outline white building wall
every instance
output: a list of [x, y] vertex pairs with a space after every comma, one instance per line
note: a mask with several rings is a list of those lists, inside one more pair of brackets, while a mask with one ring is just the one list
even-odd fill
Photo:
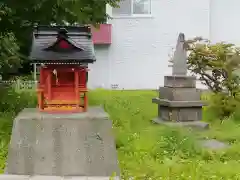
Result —
[[95, 53], [97, 60], [94, 64], [89, 64], [89, 70], [90, 68], [88, 79], [88, 87], [91, 89], [100, 88], [104, 88], [109, 89], [111, 80], [110, 79], [110, 69], [111, 69], [110, 65], [110, 61], [109, 50], [108, 46], [104, 46], [98, 45], [96, 46], [95, 47]]
[[238, 0], [227, 0], [229, 1], [223, 0], [211, 0], [210, 5], [211, 9], [210, 14], [211, 15], [210, 22], [210, 36], [214, 43], [215, 42], [224, 41], [228, 42], [233, 43], [239, 46], [240, 44], [240, 11], [239, 9], [240, 5], [240, 1]]
[[175, 47], [178, 34], [181, 32], [185, 33], [187, 39], [188, 38], [199, 36], [209, 38], [210, 27], [209, 24], [209, 10], [210, 0], [156, 0], [152, 0], [152, 17], [121, 17], [115, 18], [109, 21], [112, 25], [112, 44], [108, 47], [95, 47], [97, 62], [90, 66], [91, 71], [89, 75], [89, 87], [92, 88], [100, 87], [107, 88], [111, 88], [111, 85], [117, 85], [119, 89], [155, 89], [163, 85], [164, 74], [165, 75], [171, 74], [171, 70], [168, 66], [169, 55]]

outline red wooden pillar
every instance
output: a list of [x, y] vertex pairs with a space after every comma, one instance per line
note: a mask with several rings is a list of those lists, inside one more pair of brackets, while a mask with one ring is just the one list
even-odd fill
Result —
[[38, 106], [40, 110], [43, 110], [44, 109], [44, 105], [43, 100], [44, 102], [43, 95], [43, 88], [42, 90], [43, 85], [43, 81], [44, 77], [43, 79], [44, 73], [43, 75], [44, 71], [43, 67], [40, 67], [40, 76], [39, 83], [37, 91], [38, 91]]
[[82, 74], [81, 72], [82, 76], [82, 83], [84, 88], [86, 88], [86, 68], [85, 68], [83, 69], [82, 70]]
[[76, 68], [74, 73], [75, 77], [74, 76], [75, 82], [75, 88], [76, 102], [76, 108], [79, 109], [80, 107], [80, 99], [79, 84], [79, 70]]
[[42, 85], [43, 85], [43, 82], [44, 70], [42, 66], [40, 68], [40, 75], [39, 84]]
[[86, 113], [88, 106], [88, 92], [86, 78], [86, 73], [88, 72], [88, 68], [85, 67], [83, 70], [84, 70], [83, 73], [83, 77], [84, 91], [84, 110]]
[[43, 100], [43, 90], [42, 89], [38, 89], [38, 105], [40, 110], [43, 110], [44, 108], [43, 103], [44, 105]]
[[53, 71], [49, 70], [47, 76], [47, 92], [49, 100], [53, 99], [52, 98], [52, 88], [51, 90], [52, 81], [51, 83], [52, 77], [52, 72]]

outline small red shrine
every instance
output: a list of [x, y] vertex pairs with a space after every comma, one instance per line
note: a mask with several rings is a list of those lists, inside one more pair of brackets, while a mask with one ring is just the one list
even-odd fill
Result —
[[88, 104], [87, 88], [88, 68], [88, 64], [95, 62], [95, 59], [93, 43], [91, 37], [91, 29], [87, 26], [36, 26], [33, 33], [32, 50], [31, 48], [30, 58], [33, 64], [40, 66], [40, 73], [39, 82], [37, 90], [38, 98], [38, 106], [40, 111], [53, 112], [86, 112]]

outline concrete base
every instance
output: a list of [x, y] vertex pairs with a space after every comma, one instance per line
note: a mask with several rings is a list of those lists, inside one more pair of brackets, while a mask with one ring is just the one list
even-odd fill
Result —
[[120, 177], [120, 171], [118, 165], [117, 154], [114, 139], [111, 131], [112, 129], [112, 123], [102, 108], [98, 107], [90, 107], [88, 112], [84, 113], [64, 114], [51, 114], [39, 112], [37, 109], [31, 108], [25, 109], [15, 118], [12, 133], [7, 162], [7, 166], [4, 174], [27, 175], [63, 176], [72, 176], [105, 177], [109, 177], [115, 174]]
[[[72, 176], [67, 177], [65, 176], [66, 177], [58, 176], [35, 176], [19, 175], [0, 175], [0, 180], [109, 180], [109, 177], [90, 177], [76, 176], [72, 177]], [[118, 177], [114, 178], [111, 180], [120, 180], [120, 178]]]
[[161, 120], [160, 118], [156, 118], [152, 120], [154, 123], [161, 124], [173, 127], [187, 127], [194, 128], [202, 130], [203, 129], [207, 129], [209, 128], [209, 124], [205, 122], [199, 121], [192, 121], [186, 122], [188, 121], [182, 122], [174, 122]]
[[164, 76], [164, 86], [166, 87], [183, 88], [195, 88], [196, 86], [196, 78], [195, 76], [179, 75], [172, 75], [168, 76]]

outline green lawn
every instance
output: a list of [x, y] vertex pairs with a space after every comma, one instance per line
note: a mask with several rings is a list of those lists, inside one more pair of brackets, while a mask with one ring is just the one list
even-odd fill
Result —
[[[212, 120], [211, 129], [203, 132], [192, 132], [186, 129], [176, 129], [152, 124], [151, 119], [157, 116], [157, 105], [151, 103], [151, 99], [157, 96], [157, 93], [153, 91], [114, 91], [98, 90], [90, 92], [90, 105], [102, 105], [109, 114], [114, 125], [113, 130], [115, 136], [121, 170], [124, 179], [131, 177], [141, 180], [150, 179], [155, 180], [166, 179], [179, 180], [177, 179], [185, 180], [194, 179], [192, 180], [214, 179], [218, 180], [223, 179], [235, 180], [240, 179], [240, 171], [237, 170], [240, 168], [240, 125], [232, 120], [227, 120], [222, 122], [211, 119], [210, 113], [204, 109], [204, 120]], [[2, 113], [0, 120], [0, 144], [1, 148], [0, 155], [0, 168], [3, 169], [6, 158], [7, 150], [7, 144], [9, 140], [14, 113]], [[198, 146], [197, 141], [198, 137], [211, 138], [215, 138], [232, 144], [230, 148], [224, 151], [207, 151]], [[27, 97], [22, 95], [20, 99]], [[237, 115], [233, 118], [237, 119]]]
[[[151, 119], [157, 116], [157, 106], [151, 102], [152, 98], [157, 96], [157, 93], [153, 91], [109, 91], [99, 90], [90, 93], [91, 98], [90, 103], [94, 105], [102, 104], [108, 113], [113, 121], [119, 159], [123, 176], [126, 179], [132, 176], [138, 179], [171, 179], [175, 180], [180, 179], [192, 179], [196, 180], [209, 179], [232, 179], [240, 179], [240, 171], [237, 170], [240, 168], [240, 126], [234, 121], [227, 120], [222, 123], [216, 120], [211, 125], [211, 129], [207, 131], [195, 133], [185, 129], [175, 129], [152, 124]], [[199, 147], [195, 140], [200, 137], [208, 138], [215, 138], [232, 144], [231, 148], [226, 151], [210, 152]], [[211, 120], [208, 112], [204, 110], [204, 120]]]

